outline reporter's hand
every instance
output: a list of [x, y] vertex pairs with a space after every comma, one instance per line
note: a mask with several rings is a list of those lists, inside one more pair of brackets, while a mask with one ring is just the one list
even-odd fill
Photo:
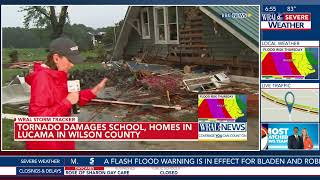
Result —
[[98, 83], [95, 87], [91, 89], [92, 93], [96, 95], [105, 87], [106, 83], [108, 80], [109, 79], [105, 78], [104, 79], [99, 82], [101, 83]]
[[68, 94], [66, 98], [69, 102], [70, 101], [71, 104], [76, 104], [79, 100], [79, 93], [77, 92], [72, 92]]

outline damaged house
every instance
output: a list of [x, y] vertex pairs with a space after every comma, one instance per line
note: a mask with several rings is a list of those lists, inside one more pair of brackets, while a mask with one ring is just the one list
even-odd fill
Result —
[[229, 71], [233, 74], [254, 77], [258, 77], [259, 51], [259, 6], [202, 6], [198, 7], [192, 6], [132, 6], [128, 8], [122, 28], [113, 54], [113, 59], [120, 59], [129, 60], [136, 57], [144, 62], [163, 64], [194, 65], [209, 65], [223, 68]]

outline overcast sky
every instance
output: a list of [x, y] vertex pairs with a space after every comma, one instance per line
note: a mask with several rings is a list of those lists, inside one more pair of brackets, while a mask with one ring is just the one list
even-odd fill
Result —
[[[113, 25], [117, 22], [124, 18], [128, 6], [92, 6], [86, 5], [84, 6], [69, 6], [68, 10], [71, 24], [83, 24], [90, 27], [95, 28], [99, 28]], [[23, 27], [23, 17], [25, 13], [18, 11], [23, 6], [1, 6], [1, 19], [2, 27]]]

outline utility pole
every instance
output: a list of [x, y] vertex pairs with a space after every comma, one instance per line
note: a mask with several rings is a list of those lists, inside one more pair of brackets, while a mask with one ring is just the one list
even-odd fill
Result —
[[113, 34], [114, 34], [114, 39], [113, 48], [114, 50], [117, 40], [117, 36], [116, 31], [117, 23], [115, 23]]

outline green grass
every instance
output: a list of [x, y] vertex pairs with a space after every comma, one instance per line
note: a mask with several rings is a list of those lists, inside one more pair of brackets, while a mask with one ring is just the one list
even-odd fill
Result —
[[97, 53], [93, 50], [88, 50], [90, 51], [85, 51], [81, 52], [81, 54], [82, 56], [88, 58], [86, 59], [90, 58], [90, 59], [94, 58], [98, 58], [98, 57]]
[[[15, 141], [14, 140], [14, 131], [13, 129], [14, 125], [14, 121], [9, 119], [2, 119], [2, 134], [3, 132], [2, 141], [2, 148], [6, 150], [21, 150], [25, 149], [25, 142]], [[3, 113], [16, 114], [22, 114], [5, 106], [3, 106]]]
[[21, 61], [29, 61], [44, 60], [46, 59], [47, 53], [45, 49], [43, 48], [25, 49], [6, 48], [3, 48], [3, 63], [10, 63], [10, 59], [9, 55], [13, 50], [17, 50], [18, 52], [18, 60]]
[[76, 64], [71, 70], [71, 71], [80, 70], [96, 69], [101, 69], [103, 68], [101, 63], [83, 63], [81, 64]]
[[14, 134], [13, 125], [14, 121], [12, 120], [6, 119], [2, 119], [2, 123], [3, 127], [2, 126], [3, 133], [2, 146], [4, 150], [21, 150], [25, 149], [25, 142], [15, 141], [14, 140]]

